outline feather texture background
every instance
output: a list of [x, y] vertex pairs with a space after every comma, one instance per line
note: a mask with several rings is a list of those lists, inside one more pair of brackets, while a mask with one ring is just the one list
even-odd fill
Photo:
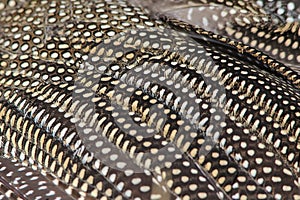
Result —
[[8, 0], [0, 3], [0, 192], [0, 199], [300, 199], [299, 178], [300, 86], [299, 67], [299, 10], [297, 1], [257, 1], [223, 0], [171, 1], [76, 0], [52, 1], [45, 0], [25, 1]]

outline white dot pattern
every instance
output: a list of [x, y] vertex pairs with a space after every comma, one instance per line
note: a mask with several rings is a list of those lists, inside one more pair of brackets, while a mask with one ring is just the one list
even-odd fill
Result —
[[0, 199], [200, 199], [300, 199], [299, 178], [300, 174], [299, 157], [300, 109], [300, 77], [296, 71], [299, 62], [299, 7], [297, 1], [246, 1], [236, 0], [162, 1], [150, 0], [146, 2], [117, 0], [14, 1], [10, 0], [0, 3]]
[[[200, 1], [194, 6], [185, 5], [185, 1], [179, 1], [177, 4], [172, 1], [163, 1], [157, 2], [153, 0], [156, 4], [154, 6], [147, 3], [142, 3], [151, 8], [165, 12], [170, 16], [175, 16], [176, 18], [198, 26], [204, 27], [205, 29], [225, 36], [249, 46], [256, 48], [288, 66], [299, 73], [300, 60], [299, 51], [299, 43], [298, 39], [299, 35], [300, 5], [298, 1], [280, 1], [276, 0], [264, 1], [259, 0], [255, 1], [214, 1], [216, 4], [207, 6], [206, 1]], [[177, 9], [174, 12], [172, 6]]]

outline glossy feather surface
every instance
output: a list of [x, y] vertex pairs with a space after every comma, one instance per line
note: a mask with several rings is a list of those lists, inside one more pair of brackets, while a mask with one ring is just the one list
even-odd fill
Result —
[[14, 1], [0, 2], [0, 199], [257, 199], [300, 199], [300, 146], [299, 141], [300, 117], [299, 34], [299, 9], [296, 1], [264, 1], [217, 0], [209, 2], [205, 0], [183, 1], [132, 1], [114, 0]]

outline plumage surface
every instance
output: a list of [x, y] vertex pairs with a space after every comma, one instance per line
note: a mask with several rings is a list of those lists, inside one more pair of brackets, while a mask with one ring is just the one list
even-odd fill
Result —
[[264, 1], [217, 0], [208, 2], [204, 0], [192, 1], [150, 1], [145, 2], [116, 0], [12, 1], [0, 2], [0, 198], [5, 199], [206, 199], [300, 199], [299, 135], [300, 131], [300, 78], [297, 72], [299, 65], [299, 10], [296, 2], [278, 1]]

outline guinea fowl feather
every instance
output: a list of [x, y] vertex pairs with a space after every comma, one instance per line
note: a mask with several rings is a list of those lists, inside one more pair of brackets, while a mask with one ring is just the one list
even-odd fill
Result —
[[43, 0], [23, 1], [8, 0], [0, 3], [0, 199], [200, 199], [300, 199], [300, 147], [299, 142], [300, 124], [299, 25], [300, 13], [297, 1], [286, 1], [196, 0], [165, 0], [161, 1], [115, 0]]

